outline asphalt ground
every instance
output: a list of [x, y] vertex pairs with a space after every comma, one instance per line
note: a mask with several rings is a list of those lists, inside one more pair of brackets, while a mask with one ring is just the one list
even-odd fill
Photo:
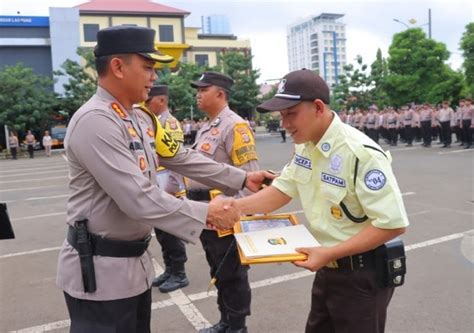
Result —
[[[474, 326], [473, 317], [474, 207], [473, 174], [474, 150], [464, 150], [455, 144], [452, 149], [426, 148], [415, 143], [414, 147], [389, 147], [393, 157], [393, 167], [403, 194], [411, 225], [403, 238], [406, 245], [408, 272], [404, 286], [397, 288], [388, 311], [387, 332], [471, 332]], [[66, 234], [65, 210], [68, 193], [67, 181], [68, 173], [65, 159], [58, 152], [48, 159], [38, 152], [34, 159], [0, 160], [0, 203], [6, 201], [17, 239], [0, 241], [0, 332], [69, 332], [68, 316], [62, 292], [55, 285], [55, 279], [58, 250]], [[252, 314], [248, 319], [249, 332], [303, 332], [310, 304], [310, 292], [314, 274], [289, 264], [253, 265], [249, 274], [252, 287]], [[153, 289], [152, 332], [192, 332], [218, 321], [215, 289], [208, 292], [209, 270], [200, 244], [187, 246], [189, 260], [186, 267], [191, 284], [183, 289], [166, 295]], [[281, 143], [277, 134], [258, 133], [257, 142], [261, 168], [279, 170], [290, 160], [294, 149], [289, 137], [287, 143]], [[294, 201], [279, 212], [295, 212], [301, 222], [305, 222], [299, 202]], [[159, 245], [153, 240], [150, 249], [155, 258], [158, 274], [163, 266]]]

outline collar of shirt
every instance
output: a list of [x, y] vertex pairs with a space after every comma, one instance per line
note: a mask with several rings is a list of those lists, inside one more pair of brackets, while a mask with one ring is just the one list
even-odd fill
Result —
[[328, 158], [331, 152], [334, 147], [335, 142], [337, 139], [337, 133], [339, 132], [342, 122], [337, 114], [332, 110], [333, 118], [330, 125], [327, 129], [322, 137], [317, 144], [311, 142], [305, 143], [305, 148], [307, 151], [311, 151], [315, 148], [319, 150], [322, 155], [326, 158]]
[[158, 118], [162, 126], [165, 127], [165, 124], [167, 119], [170, 115], [170, 111], [168, 109], [166, 110], [159, 115]]
[[[119, 103], [117, 99], [104, 88], [100, 86], [97, 87], [96, 95], [108, 103], [110, 102], [110, 107], [114, 109], [113, 105], [111, 104], [116, 104], [119, 108], [125, 115], [125, 117], [121, 117], [122, 119], [131, 121], [130, 120], [129, 115], [130, 115], [130, 111], [125, 108], [124, 106]], [[113, 110], [116, 112], [118, 111]]]

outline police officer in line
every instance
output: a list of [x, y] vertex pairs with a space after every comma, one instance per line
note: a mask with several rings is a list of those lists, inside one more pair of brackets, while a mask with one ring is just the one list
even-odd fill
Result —
[[368, 113], [366, 117], [366, 124], [367, 132], [366, 134], [373, 140], [377, 142], [378, 140], [378, 134], [376, 129], [377, 127], [377, 123], [378, 117], [377, 113], [378, 109], [376, 105], [370, 105], [368, 109]]
[[450, 148], [452, 139], [451, 125], [452, 119], [455, 117], [453, 109], [449, 105], [449, 101], [443, 101], [442, 106], [439, 111], [438, 116], [441, 132], [440, 139], [443, 144], [442, 148]]
[[[215, 72], [204, 72], [199, 80], [192, 83], [192, 87], [197, 89], [197, 105], [209, 118], [209, 122], [200, 129], [193, 148], [202, 154], [219, 162], [232, 165], [244, 170], [250, 171], [258, 169], [257, 156], [253, 133], [247, 122], [230, 109], [228, 105], [230, 90], [234, 81], [226, 75]], [[210, 267], [211, 278], [215, 278], [218, 293], [217, 302], [221, 317], [219, 322], [211, 327], [200, 330], [201, 333], [247, 333], [246, 322], [246, 316], [250, 315], [251, 292], [247, 273], [249, 268], [240, 264], [234, 236], [230, 235], [221, 238], [215, 230], [203, 230], [200, 238]], [[190, 180], [187, 185], [188, 189], [187, 196], [190, 200], [210, 201], [212, 187]], [[238, 196], [244, 196], [249, 192], [240, 191]]]
[[390, 165], [391, 157], [366, 135], [343, 123], [329, 107], [329, 90], [325, 82], [315, 73], [309, 70], [297, 70], [286, 75], [283, 79], [284, 84], [271, 99], [258, 106], [259, 112], [280, 111], [284, 125], [296, 144], [294, 157], [270, 186], [253, 195], [236, 200], [242, 212], [249, 214], [270, 212], [290, 202], [292, 198], [299, 197], [312, 232], [322, 247], [300, 248], [296, 250], [309, 256], [306, 261], [296, 261], [296, 265], [317, 272], [313, 285], [311, 309], [306, 326], [306, 332], [355, 332], [368, 333], [384, 331], [387, 307], [394, 291], [392, 286], [382, 287], [382, 283], [389, 282], [385, 278], [379, 279], [376, 271], [378, 259], [375, 249], [404, 232], [409, 223], [400, 191]]
[[[162, 254], [165, 265], [165, 270], [161, 275], [154, 279], [152, 285], [159, 288], [160, 292], [166, 293], [189, 285], [189, 281], [186, 275], [185, 268], [185, 264], [187, 260], [185, 244], [181, 239], [155, 227], [155, 235], [162, 249]], [[173, 139], [181, 144], [185, 142], [180, 122], [169, 112], [168, 103], [169, 90], [167, 85], [156, 85], [151, 88], [148, 98], [145, 103], [145, 107], [154, 114], [156, 115], [161, 125]], [[159, 167], [157, 171], [157, 179], [158, 185], [168, 193], [177, 197], [183, 197], [185, 188], [182, 176], [163, 167]]]
[[471, 99], [468, 98], [464, 100], [464, 105], [460, 111], [461, 113], [461, 124], [460, 122], [462, 132], [463, 142], [466, 149], [470, 149], [472, 145], [472, 139], [474, 123], [473, 121], [474, 117], [474, 107]]
[[265, 176], [272, 178], [270, 174], [263, 172], [246, 173], [242, 170], [217, 163], [191, 150], [183, 149], [161, 127], [155, 116], [132, 106], [147, 99], [148, 93], [157, 77], [154, 68], [155, 62], [171, 62], [173, 58], [159, 53], [154, 48], [155, 32], [152, 28], [117, 26], [100, 30], [97, 35], [97, 45], [94, 50], [98, 79], [97, 92], [71, 118], [65, 140], [65, 150], [69, 167], [71, 195], [68, 199], [66, 221], [68, 225], [68, 235], [60, 250], [58, 262], [57, 285], [63, 289], [71, 321], [71, 332], [150, 332], [151, 302], [151, 284], [155, 275], [150, 255], [147, 249], [153, 226], [195, 244], [206, 222], [224, 230], [231, 227], [240, 215], [230, 198], [206, 204], [177, 198], [168, 194], [156, 184], [155, 170], [160, 165], [232, 194], [241, 189], [244, 184], [254, 190], [259, 189]]
[[432, 111], [429, 104], [425, 103], [422, 107], [420, 111], [420, 121], [422, 133], [423, 141], [423, 146], [426, 147], [431, 147], [432, 135]]

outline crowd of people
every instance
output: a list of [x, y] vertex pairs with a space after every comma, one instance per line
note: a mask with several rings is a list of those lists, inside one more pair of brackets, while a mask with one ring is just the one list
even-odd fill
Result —
[[443, 144], [442, 148], [451, 148], [452, 134], [456, 135], [456, 143], [468, 149], [472, 147], [472, 140], [474, 125], [474, 107], [470, 98], [460, 100], [458, 105], [455, 109], [451, 108], [448, 101], [444, 101], [438, 106], [427, 103], [419, 105], [412, 104], [404, 106], [399, 109], [388, 107], [379, 111], [376, 105], [372, 105], [366, 110], [358, 109], [348, 112], [344, 110], [338, 114], [343, 122], [360, 130], [377, 143], [381, 137], [392, 146], [396, 146], [399, 140], [412, 147], [413, 142], [423, 142], [423, 147], [431, 147], [432, 142], [439, 139], [439, 143]]

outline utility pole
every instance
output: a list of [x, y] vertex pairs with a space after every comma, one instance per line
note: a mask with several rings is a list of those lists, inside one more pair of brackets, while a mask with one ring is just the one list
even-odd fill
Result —
[[429, 9], [428, 14], [428, 25], [429, 39], [431, 39], [432, 35], [432, 28], [431, 13], [431, 9]]

